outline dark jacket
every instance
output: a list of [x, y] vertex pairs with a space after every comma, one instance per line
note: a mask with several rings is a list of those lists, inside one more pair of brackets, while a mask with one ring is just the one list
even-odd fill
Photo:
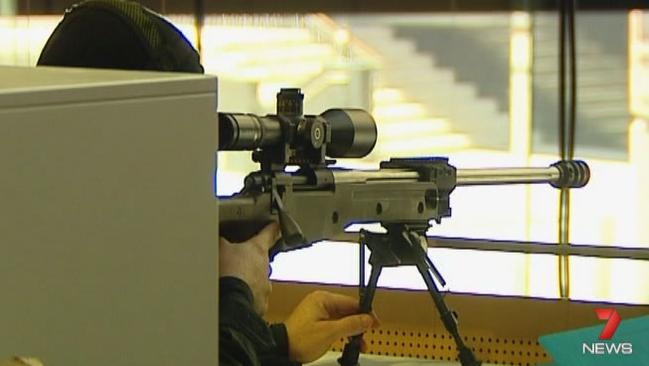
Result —
[[255, 312], [253, 305], [253, 295], [247, 284], [238, 278], [230, 277], [220, 278], [219, 323], [219, 355], [220, 365], [265, 366], [293, 366], [301, 364], [288, 360], [288, 339], [286, 329], [283, 324], [269, 325]]

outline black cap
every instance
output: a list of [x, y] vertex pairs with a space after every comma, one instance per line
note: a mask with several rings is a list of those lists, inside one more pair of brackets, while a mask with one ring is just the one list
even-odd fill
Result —
[[142, 70], [174, 71], [181, 72], [200, 73], [204, 71], [197, 51], [178, 29], [158, 14], [133, 1], [109, 0], [87, 0], [74, 5], [66, 11], [63, 19], [52, 33], [40, 55], [37, 65]]

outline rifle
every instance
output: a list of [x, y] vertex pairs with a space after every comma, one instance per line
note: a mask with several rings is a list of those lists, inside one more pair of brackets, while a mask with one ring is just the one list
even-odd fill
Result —
[[[415, 265], [425, 282], [446, 328], [453, 337], [458, 347], [462, 366], [476, 366], [481, 364], [465, 344], [458, 330], [456, 315], [446, 305], [435, 280], [443, 287], [446, 283], [426, 253], [427, 243], [425, 234], [433, 221], [440, 225], [442, 218], [451, 216], [450, 195], [456, 186], [548, 183], [559, 189], [583, 187], [589, 181], [590, 173], [586, 162], [575, 160], [557, 162], [546, 168], [455, 169], [445, 157], [394, 158], [380, 163], [378, 170], [355, 170], [333, 167], [335, 160], [327, 158], [363, 158], [371, 152], [377, 140], [376, 123], [370, 114], [360, 109], [330, 109], [319, 115], [303, 115], [303, 95], [299, 89], [282, 89], [277, 95], [277, 114], [262, 116], [239, 113], [219, 113], [219, 150], [252, 150], [252, 159], [260, 165], [260, 170], [251, 173], [244, 179], [244, 189], [230, 197], [219, 197], [219, 226], [221, 236], [233, 242], [241, 242], [251, 237], [270, 221], [279, 221], [282, 236], [268, 252], [271, 259], [278, 253], [307, 247], [320, 240], [334, 240], [342, 238], [348, 225], [359, 223], [380, 223], [386, 232], [378, 233], [360, 230], [359, 243], [370, 250], [371, 274], [367, 284], [360, 282], [360, 312], [369, 312], [382, 267]], [[339, 363], [344, 366], [357, 366], [362, 334], [351, 338], [346, 345]], [[287, 166], [299, 166], [296, 172], [287, 171]], [[364, 259], [359, 270], [364, 280]]]

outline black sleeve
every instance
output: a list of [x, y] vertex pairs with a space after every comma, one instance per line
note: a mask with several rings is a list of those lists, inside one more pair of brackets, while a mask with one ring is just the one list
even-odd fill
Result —
[[245, 282], [237, 278], [231, 277], [224, 277], [220, 278], [219, 305], [219, 361], [221, 365], [270, 366], [292, 366], [300, 364], [292, 362], [288, 359], [288, 340], [285, 327], [280, 325], [270, 327], [255, 311], [253, 305], [253, 297], [250, 289]]

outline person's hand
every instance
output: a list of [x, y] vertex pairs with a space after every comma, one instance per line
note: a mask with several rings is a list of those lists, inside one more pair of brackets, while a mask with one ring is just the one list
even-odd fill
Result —
[[222, 236], [219, 241], [219, 273], [220, 277], [232, 276], [240, 279], [247, 283], [251, 290], [254, 298], [254, 308], [259, 315], [263, 315], [266, 311], [268, 307], [268, 300], [271, 290], [271, 284], [269, 279], [270, 271], [268, 253], [270, 249], [279, 237], [279, 225], [274, 222], [265, 227], [255, 236], [245, 242], [239, 243], [231, 243]]
[[294, 361], [305, 363], [316, 360], [326, 353], [334, 342], [340, 338], [360, 334], [378, 325], [378, 319], [372, 314], [358, 314], [358, 300], [348, 296], [321, 291], [315, 291], [304, 298], [285, 322], [287, 330], [289, 343], [289, 358]]

